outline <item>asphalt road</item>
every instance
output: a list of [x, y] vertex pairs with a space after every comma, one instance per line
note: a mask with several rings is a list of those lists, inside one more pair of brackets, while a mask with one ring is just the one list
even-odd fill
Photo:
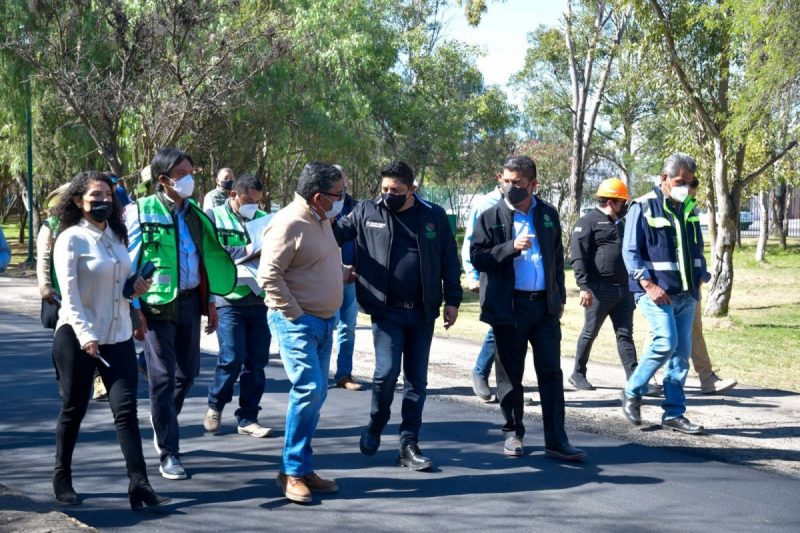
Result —
[[[543, 457], [541, 426], [531, 421], [526, 439], [529, 455], [523, 458], [503, 457], [497, 406], [477, 407], [428, 397], [421, 446], [439, 467], [432, 473], [415, 473], [395, 466], [397, 419], [389, 424], [381, 450], [372, 458], [358, 454], [358, 438], [369, 411], [369, 393], [331, 389], [314, 443], [316, 471], [339, 481], [340, 493], [323, 497], [306, 507], [286, 502], [276, 485], [288, 383], [276, 355], [268, 367], [267, 392], [262, 401], [261, 423], [275, 427], [277, 438], [258, 439], [237, 435], [230, 405], [223, 416], [226, 432], [219, 436], [204, 435], [202, 420], [214, 356], [203, 354], [203, 368], [181, 414], [183, 463], [192, 476], [186, 481], [166, 481], [159, 476], [146, 415], [149, 407], [144, 382], [140, 383], [140, 417], [151, 481], [157, 491], [173, 498], [173, 503], [159, 511], [130, 512], [125, 495], [127, 480], [107, 404], [93, 402], [83, 424], [74, 462], [74, 486], [83, 499], [81, 506], [59, 508], [86, 524], [104, 530], [149, 531], [298, 531], [352, 529], [367, 531], [488, 531], [505, 529], [575, 531], [800, 531], [800, 486], [797, 480], [756, 469], [711, 461], [695, 454], [641, 446], [586, 433], [572, 432], [571, 441], [589, 452], [589, 461], [578, 465], [556, 462]], [[54, 430], [59, 404], [49, 353], [51, 335], [33, 319], [0, 312], [0, 482], [43, 502], [52, 501], [51, 479], [54, 450]]]

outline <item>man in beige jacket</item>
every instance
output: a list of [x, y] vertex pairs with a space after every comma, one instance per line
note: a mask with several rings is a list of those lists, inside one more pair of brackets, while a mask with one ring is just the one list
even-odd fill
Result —
[[269, 325], [273, 338], [277, 339], [286, 373], [292, 386], [289, 395], [281, 469], [276, 482], [290, 501], [305, 503], [312, 501], [312, 493], [330, 493], [338, 490], [335, 481], [323, 479], [313, 471], [311, 443], [326, 395], [333, 334], [337, 321], [337, 312], [342, 303], [343, 275], [340, 251], [332, 231], [331, 222], [341, 209], [346, 192], [342, 173], [332, 165], [311, 161], [302, 170], [293, 202], [275, 214], [263, 235], [261, 258], [257, 276], [259, 285], [265, 290]]

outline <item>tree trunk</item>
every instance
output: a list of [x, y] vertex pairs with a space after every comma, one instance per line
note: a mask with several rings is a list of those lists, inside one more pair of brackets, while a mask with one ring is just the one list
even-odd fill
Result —
[[[717, 219], [716, 215], [717, 211], [717, 207], [714, 184], [712, 183], [708, 190], [707, 200], [708, 204], [708, 222], [709, 242], [712, 249], [716, 241], [717, 233]], [[712, 269], [714, 265], [713, 254], [710, 263]]]
[[769, 215], [768, 196], [763, 189], [759, 191], [759, 214], [760, 220], [758, 241], [755, 256], [755, 260], [760, 263], [764, 261], [767, 241], [769, 233]]
[[713, 138], [715, 165], [714, 178], [715, 192], [720, 218], [717, 230], [717, 235], [712, 251], [713, 264], [712, 273], [712, 278], [706, 300], [705, 315], [710, 316], [726, 316], [728, 312], [734, 277], [733, 253], [736, 245], [736, 233], [737, 227], [736, 220], [737, 212], [735, 200], [730, 193], [727, 180], [727, 147], [724, 140], [719, 137]]
[[775, 217], [773, 225], [773, 229], [779, 239], [781, 248], [784, 250], [786, 249], [786, 237], [787, 233], [784, 228], [787, 219], [788, 191], [788, 187], [786, 183], [779, 183], [774, 189], [774, 202], [773, 202]]
[[[21, 201], [20, 211], [20, 215], [24, 222], [27, 223], [28, 197], [29, 192], [27, 188], [27, 182], [24, 176], [18, 173], [15, 177], [20, 193], [19, 197]], [[38, 206], [34, 196], [32, 202], [33, 225], [31, 229], [34, 240], [36, 236], [41, 223]], [[25, 228], [25, 224], [21, 224], [21, 228]], [[23, 234], [22, 230], [20, 234], [22, 239]]]

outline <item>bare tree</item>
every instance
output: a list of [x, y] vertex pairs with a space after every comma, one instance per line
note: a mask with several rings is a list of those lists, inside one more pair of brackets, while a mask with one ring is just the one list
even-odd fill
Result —
[[[566, 211], [568, 220], [564, 221], [569, 228], [579, 218], [586, 172], [589, 165], [589, 152], [595, 128], [595, 122], [605, 93], [609, 75], [627, 25], [629, 12], [619, 14], [604, 0], [591, 3], [594, 15], [588, 44], [581, 65], [576, 43], [575, 15], [573, 11], [573, 0], [566, 0], [565, 35], [568, 56], [569, 73], [572, 91], [572, 153], [568, 203]], [[608, 46], [602, 46], [605, 36], [613, 26], [612, 37]], [[595, 67], [599, 68], [599, 75], [595, 76]]]

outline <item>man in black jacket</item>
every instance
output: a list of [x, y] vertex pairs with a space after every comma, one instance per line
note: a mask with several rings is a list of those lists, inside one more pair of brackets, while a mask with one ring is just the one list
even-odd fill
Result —
[[429, 470], [433, 462], [423, 455], [417, 445], [426, 395], [428, 362], [435, 321], [444, 298], [444, 324], [447, 329], [455, 323], [462, 296], [459, 260], [455, 240], [445, 213], [441, 207], [424, 201], [416, 193], [412, 168], [402, 162], [393, 162], [382, 170], [381, 197], [377, 200], [360, 202], [349, 215], [339, 220], [334, 230], [340, 244], [355, 239], [358, 269], [356, 291], [357, 300], [363, 311], [371, 316], [376, 359], [373, 381], [371, 419], [360, 440], [361, 453], [374, 456], [379, 447], [381, 434], [389, 420], [392, 399], [402, 363], [405, 384], [401, 412], [399, 464], [414, 470]]
[[626, 185], [619, 178], [608, 178], [601, 183], [596, 194], [598, 201], [597, 207], [582, 217], [575, 227], [571, 241], [571, 262], [580, 293], [580, 305], [585, 308], [585, 322], [578, 339], [574, 370], [568, 381], [579, 390], [592, 390], [596, 388], [586, 379], [587, 365], [593, 343], [607, 316], [611, 317], [616, 337], [618, 353], [627, 377], [631, 375], [637, 364], [636, 350], [632, 339], [633, 315], [635, 307], [633, 296], [628, 287], [628, 275], [622, 256], [622, 236], [624, 232], [624, 217], [630, 197]]
[[481, 320], [491, 325], [494, 330], [497, 352], [497, 395], [505, 421], [503, 428], [505, 438], [504, 453], [510, 456], [524, 456], [523, 391], [522, 380], [528, 343], [532, 346], [543, 415], [546, 456], [563, 460], [577, 461], [585, 459], [586, 452], [570, 445], [564, 426], [565, 413], [562, 372], [560, 366], [561, 317], [566, 299], [564, 279], [564, 257], [559, 218], [555, 208], [532, 194], [536, 186], [536, 167], [534, 161], [524, 155], [507, 159], [504, 163], [502, 181], [504, 200], [481, 214], [474, 228], [471, 249], [472, 264], [481, 274]]

